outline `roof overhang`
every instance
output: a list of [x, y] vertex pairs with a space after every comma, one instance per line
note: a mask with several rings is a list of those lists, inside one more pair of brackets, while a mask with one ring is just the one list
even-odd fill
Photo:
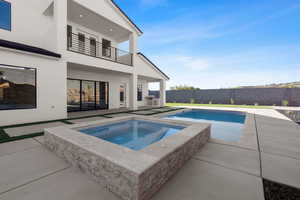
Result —
[[20, 51], [24, 51], [27, 52], [41, 55], [46, 56], [58, 58], [61, 58], [61, 56], [60, 54], [37, 47], [24, 44], [10, 41], [0, 39], [0, 47], [9, 48], [7, 49], [12, 49]]
[[119, 12], [127, 21], [133, 28], [137, 31], [138, 35], [142, 35], [143, 33], [142, 31], [130, 18], [118, 5], [114, 0], [109, 0], [109, 3], [110, 1], [115, 9], [116, 7], [117, 12], [118, 10]]
[[158, 67], [148, 58], [142, 53], [140, 52], [137, 54], [145, 61], [150, 65], [158, 72], [167, 80], [171, 79]]

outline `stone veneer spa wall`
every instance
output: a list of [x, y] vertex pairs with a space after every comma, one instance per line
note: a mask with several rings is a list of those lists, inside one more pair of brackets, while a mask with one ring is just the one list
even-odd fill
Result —
[[[101, 185], [121, 198], [125, 200], [149, 200], [167, 181], [172, 176], [207, 142], [210, 136], [210, 125], [206, 124], [186, 122], [176, 122], [173, 120], [165, 120], [146, 117], [123, 117], [117, 118], [85, 123], [74, 125], [61, 127], [57, 127], [45, 130], [45, 145], [59, 156], [66, 160], [74, 166], [79, 168], [82, 172], [88, 175]], [[133, 119], [144, 120], [148, 120], [152, 122], [166, 123], [176, 125], [184, 126], [186, 127], [177, 134], [159, 141], [139, 151], [135, 151], [100, 139], [95, 137], [83, 134], [78, 131], [81, 127], [85, 127], [119, 122]]]

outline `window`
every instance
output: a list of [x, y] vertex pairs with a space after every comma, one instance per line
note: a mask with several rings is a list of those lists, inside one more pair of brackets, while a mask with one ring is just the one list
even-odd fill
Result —
[[9, 2], [2, 0], [0, 0], [0, 29], [9, 30], [10, 32], [11, 28], [11, 4]]
[[85, 35], [81, 33], [78, 34], [79, 48], [79, 52], [84, 53], [85, 53]]
[[111, 41], [104, 39], [102, 39], [102, 56], [109, 57], [111, 57]]
[[137, 99], [138, 101], [142, 101], [143, 99], [143, 91], [142, 93], [143, 88], [142, 84], [138, 84], [137, 89]]
[[36, 108], [36, 69], [24, 67], [17, 67], [5, 65], [0, 65], [0, 110], [17, 109], [31, 109]]
[[72, 34], [73, 36], [72, 30], [72, 26], [68, 25], [67, 26], [67, 39], [68, 47], [72, 47]]

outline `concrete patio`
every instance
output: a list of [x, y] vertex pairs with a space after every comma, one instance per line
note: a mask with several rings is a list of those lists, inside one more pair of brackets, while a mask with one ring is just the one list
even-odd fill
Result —
[[[299, 125], [274, 112], [274, 117], [269, 117], [273, 111], [266, 112], [266, 116], [260, 115], [262, 111], [254, 115], [256, 129], [253, 129], [257, 137], [258, 149], [252, 149], [230, 144], [218, 143], [213, 139], [185, 165], [152, 199], [157, 200], [197, 200], [201, 199], [210, 200], [260, 200], [267, 199], [264, 194], [263, 180], [265, 179], [295, 188], [300, 188], [300, 132]], [[0, 144], [0, 170], [1, 174], [0, 185], [0, 199], [7, 200], [21, 199], [26, 200], [52, 199], [69, 200], [119, 200], [116, 196], [102, 188], [81, 172], [68, 164], [43, 147], [43, 137]]]

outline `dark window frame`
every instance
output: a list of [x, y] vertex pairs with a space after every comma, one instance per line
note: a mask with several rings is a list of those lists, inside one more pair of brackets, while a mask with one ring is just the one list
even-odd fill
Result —
[[1, 66], [5, 66], [15, 68], [21, 68], [30, 69], [34, 70], [35, 76], [35, 81], [34, 79], [35, 85], [35, 89], [34, 100], [35, 100], [32, 108], [14, 108], [0, 109], [0, 113], [1, 111], [10, 110], [32, 110], [37, 109], [37, 68], [31, 67], [25, 67], [12, 65], [4, 64], [0, 63], [0, 68], [1, 70]]
[[[102, 110], [108, 110], [109, 108], [109, 82], [107, 81], [105, 81], [92, 80], [84, 79], [68, 78], [66, 79], [69, 80], [76, 80], [80, 82], [80, 105], [79, 110], [69, 111], [67, 108], [67, 112], [80, 112], [85, 111]], [[102, 82], [107, 84], [107, 92], [106, 96], [107, 98], [106, 100], [107, 104], [105, 108], [103, 108], [97, 107], [96, 102], [96, 90], [95, 93], [95, 109], [89, 109], [91, 110], [86, 109], [82, 109], [82, 94], [81, 96], [82, 90], [82, 82], [85, 81], [94, 82], [95, 86], [95, 91], [97, 88], [96, 86], [98, 82]]]
[[73, 32], [72, 31], [73, 27], [71, 25], [67, 25], [67, 42], [68, 48], [71, 48], [73, 45], [73, 37], [72, 39], [73, 35]]
[[9, 25], [9, 29], [8, 29], [1, 27], [0, 28], [0, 29], [8, 31], [10, 31], [11, 33], [12, 29], [12, 7], [11, 2], [9, 2], [5, 0], [0, 0], [0, 3], [3, 2], [7, 3], [9, 6], [9, 12], [10, 10], [9, 14], [10, 14], [9, 18], [10, 22]]

